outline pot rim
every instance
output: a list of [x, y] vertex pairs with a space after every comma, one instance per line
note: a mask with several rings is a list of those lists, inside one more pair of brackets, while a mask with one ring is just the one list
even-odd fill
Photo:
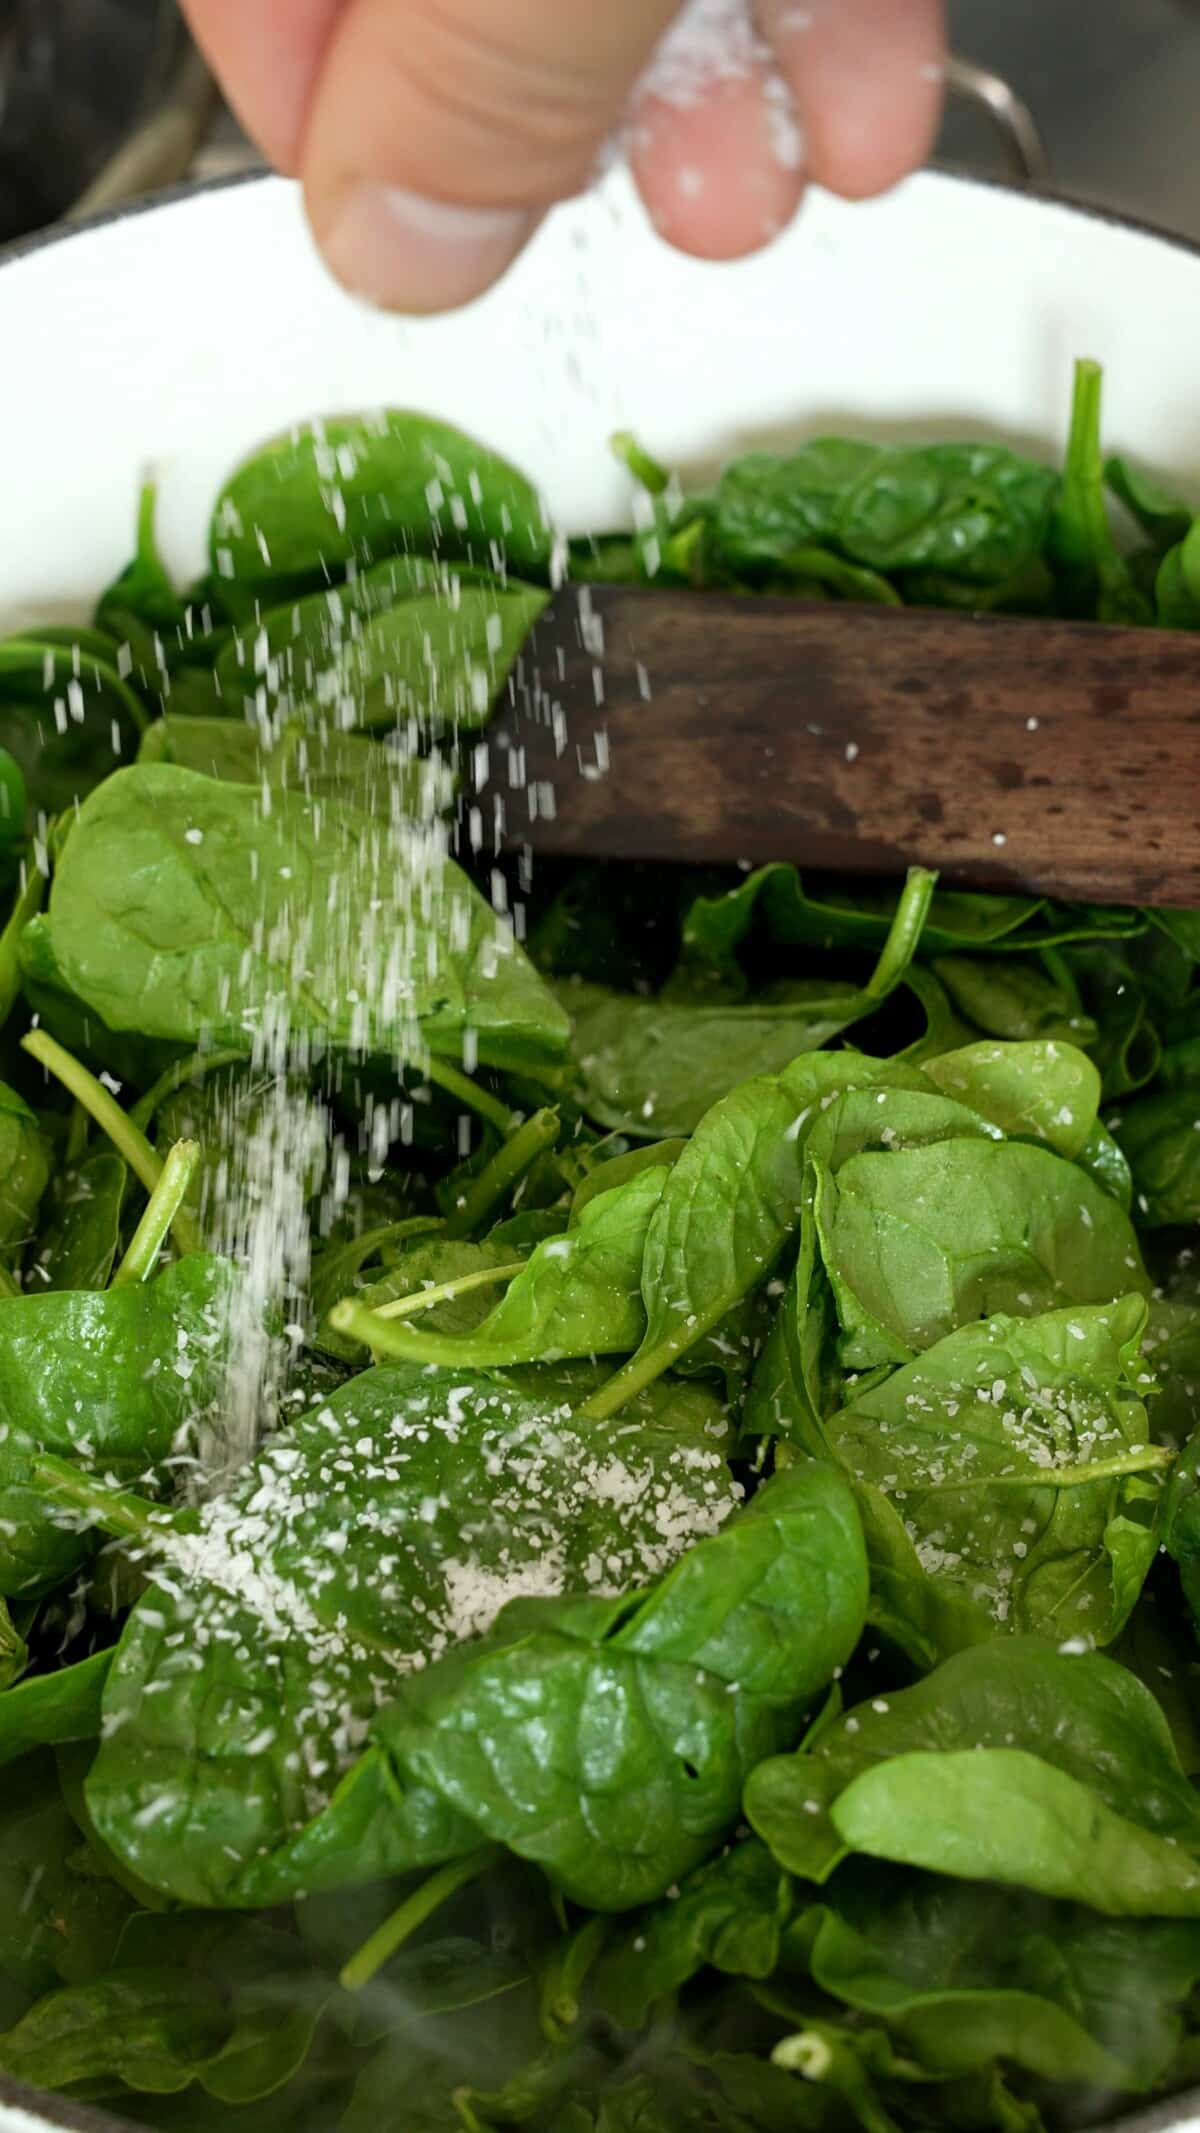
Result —
[[[241, 187], [294, 183], [264, 165], [196, 180], [188, 179], [153, 192], [141, 194], [91, 214], [57, 222], [0, 246], [0, 269], [39, 252], [80, 239], [100, 229], [209, 195]], [[1163, 228], [1146, 219], [1086, 199], [1058, 187], [1029, 185], [1010, 177], [977, 173], [955, 165], [935, 163], [916, 175], [932, 175], [956, 187], [1003, 194], [1038, 205], [1064, 208], [1071, 214], [1154, 241], [1200, 261], [1200, 240]]]

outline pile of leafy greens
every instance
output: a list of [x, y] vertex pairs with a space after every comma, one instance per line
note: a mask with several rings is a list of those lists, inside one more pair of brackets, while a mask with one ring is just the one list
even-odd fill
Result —
[[[1200, 916], [955, 892], [916, 870], [900, 888], [812, 879], [785, 863], [727, 876], [644, 866], [506, 869], [456, 783], [549, 595], [555, 548], [535, 490], [497, 456], [426, 417], [394, 413], [290, 433], [237, 470], [215, 505], [209, 574], [181, 595], [159, 561], [147, 491], [134, 558], [84, 629], [45, 629], [0, 645], [1, 856], [10, 902], [0, 962], [0, 2073], [167, 2132], [314, 2127], [324, 2133], [933, 2133], [1022, 2133], [1095, 2123], [1200, 2077], [1200, 1280]], [[740, 460], [694, 496], [623, 439], [644, 498], [636, 531], [574, 544], [576, 577], [1200, 626], [1200, 520], [1100, 444], [1099, 373], [1083, 364], [1061, 473], [989, 443], [894, 449], [834, 438]]]

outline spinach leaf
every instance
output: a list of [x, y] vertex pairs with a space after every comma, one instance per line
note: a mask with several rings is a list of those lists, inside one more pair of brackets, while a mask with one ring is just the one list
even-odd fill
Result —
[[811, 1957], [814, 1982], [858, 2013], [885, 2020], [897, 2042], [928, 2069], [957, 2075], [1000, 2059], [1047, 2081], [1082, 2084], [1093, 2093], [1145, 2090], [1165, 2071], [1182, 2028], [1182, 2009], [1194, 1980], [1198, 1949], [1197, 1926], [1191, 1921], [1112, 1920], [1001, 1888], [972, 1886], [929, 1875], [897, 1874], [873, 1864], [869, 1870], [839, 1879], [816, 1934]]
[[256, 1160], [255, 1152], [275, 1146], [286, 1119], [288, 1159], [305, 1203], [313, 1202], [326, 1180], [331, 1125], [326, 1107], [310, 1094], [305, 1078], [297, 1071], [275, 1073], [241, 1059], [221, 1064], [219, 1055], [205, 1049], [205, 1062], [197, 1079], [184, 1075], [180, 1086], [148, 1095], [157, 1152], [163, 1159], [179, 1141], [195, 1142], [200, 1153], [187, 1195], [199, 1219], [199, 1234], [215, 1249], [239, 1249], [238, 1197]]
[[[810, 882], [793, 866], [775, 862], [746, 875], [735, 887], [714, 896], [697, 896], [683, 917], [682, 955], [686, 967], [719, 976], [726, 985], [746, 984], [741, 956], [764, 942], [771, 948], [804, 946], [821, 949], [880, 947], [886, 938], [895, 912], [895, 894], [872, 883]], [[934, 892], [921, 936], [920, 952], [925, 956], [992, 951], [1027, 953], [1074, 940], [1142, 932], [1147, 921], [1137, 912], [1047, 904], [1045, 900], [940, 890]]]
[[231, 1262], [198, 1254], [180, 1261], [153, 1280], [101, 1293], [77, 1290], [0, 1299], [0, 1406], [9, 1421], [0, 1448], [0, 1592], [12, 1594], [61, 1582], [93, 1552], [90, 1536], [63, 1518], [35, 1476], [38, 1453], [61, 1454], [127, 1479], [160, 1471], [168, 1455], [181, 1453], [210, 1420], [224, 1396], [229, 1307], [241, 1281]]
[[[315, 810], [296, 794], [279, 795], [267, 814], [257, 792], [163, 765], [145, 765], [115, 774], [81, 809], [54, 877], [48, 919], [51, 951], [67, 985], [115, 1030], [131, 1030], [193, 1047], [204, 1036], [220, 1044], [244, 1045], [256, 1027], [285, 1010], [292, 1028], [355, 1050], [461, 1056], [464, 1030], [475, 1030], [481, 1062], [517, 1065], [552, 1064], [566, 1045], [567, 1022], [513, 940], [459, 870], [448, 860], [431, 876], [432, 850], [383, 849], [369, 819], [346, 809]], [[298, 978], [289, 946], [299, 925], [306, 935], [305, 975]]]
[[1031, 1315], [1070, 1303], [1102, 1303], [1149, 1287], [1129, 1221], [1115, 1201], [1080, 1169], [1045, 1149], [1016, 1142], [958, 1139], [886, 1153], [864, 1152], [844, 1163], [836, 1177], [820, 1172], [816, 1211], [823, 1255], [843, 1328], [839, 1354], [847, 1368], [869, 1368], [884, 1362], [902, 1362], [971, 1320], [1007, 1310]]
[[585, 1411], [598, 1418], [617, 1411], [629, 1396], [676, 1363], [770, 1275], [799, 1214], [802, 1177], [799, 1119], [784, 1076], [779, 1082], [761, 1078], [744, 1084], [714, 1107], [668, 1173], [644, 1173], [664, 1183], [648, 1223], [639, 1275], [645, 1310], [645, 1333], [634, 1357]]
[[1009, 1885], [1084, 1905], [1113, 1917], [1200, 1917], [1200, 1867], [1190, 1854], [1107, 1807], [1090, 1787], [1037, 1756], [1018, 1748], [973, 1749], [940, 1753], [916, 1751], [861, 1773], [834, 1802], [830, 1817], [847, 1849], [964, 1879]]
[[573, 1050], [581, 1072], [580, 1100], [588, 1116], [633, 1138], [672, 1140], [690, 1135], [714, 1104], [752, 1076], [779, 1072], [800, 1053], [821, 1048], [869, 1011], [854, 987], [815, 980], [804, 988], [790, 987], [787, 1001], [736, 1006], [704, 1006], [638, 998], [572, 982], [556, 989], [574, 1024]]
[[196, 2080], [213, 2099], [226, 2104], [250, 2103], [271, 2094], [296, 2073], [306, 2057], [330, 1987], [306, 1968], [294, 1937], [264, 1925], [182, 1915], [171, 1917], [137, 1915], [130, 1919], [109, 1973], [48, 1995], [0, 2040], [0, 2064], [19, 2078], [39, 2086], [63, 2087], [83, 2082], [116, 2081], [157, 2096], [178, 2093]]
[[107, 1649], [50, 1673], [30, 1676], [5, 1691], [0, 1701], [0, 1768], [18, 1761], [36, 1749], [96, 1739], [100, 1733], [102, 1697], [113, 1654]]
[[117, 646], [106, 636], [80, 631], [47, 629], [0, 640], [0, 743], [23, 773], [28, 805], [23, 831], [31, 837], [43, 832], [47, 818], [65, 815], [122, 763], [132, 761], [148, 719], [139, 699], [117, 670]]
[[848, 1052], [802, 1055], [776, 1079], [746, 1082], [709, 1113], [672, 1169], [647, 1234], [642, 1280], [649, 1327], [641, 1350], [587, 1411], [596, 1417], [615, 1411], [629, 1393], [690, 1353], [748, 1296], [763, 1285], [805, 1210], [803, 1162], [805, 1148], [822, 1150], [827, 1160], [839, 1162], [854, 1149], [880, 1141], [889, 1148], [989, 1129], [972, 1114], [936, 1095], [918, 1070]]
[[[353, 1766], [376, 1710], [424, 1660], [452, 1670], [455, 1642], [484, 1633], [512, 1595], [584, 1592], [598, 1580], [620, 1591], [666, 1569], [694, 1536], [717, 1531], [738, 1499], [720, 1449], [706, 1436], [707, 1408], [660, 1429], [655, 1414], [598, 1435], [573, 1421], [569, 1409], [505, 1382], [389, 1366], [360, 1375], [270, 1442], [229, 1493], [172, 1526], [150, 1521], [144, 1544], [164, 1561], [164, 1575], [128, 1618], [106, 1688], [104, 1737], [86, 1791], [102, 1839], [142, 1878], [189, 1903], [248, 1903], [453, 1857], [465, 1824], [438, 1804], [398, 1815], [395, 1782], [375, 1783], [380, 1763]], [[342, 1805], [322, 1813], [344, 1770], [347, 1811], [364, 1812], [345, 1854], [328, 1832]]]
[[826, 1449], [822, 1422], [842, 1404], [844, 1375], [835, 1351], [836, 1326], [833, 1293], [819, 1246], [817, 1206], [824, 1165], [837, 1169], [853, 1155], [872, 1148], [894, 1152], [959, 1137], [984, 1138], [998, 1131], [965, 1107], [937, 1094], [922, 1072], [899, 1061], [876, 1061], [849, 1051], [797, 1060], [782, 1080], [800, 1106], [799, 1130], [810, 1158], [804, 1173], [796, 1265], [786, 1295], [774, 1317], [751, 1388], [745, 1417], [748, 1434], [788, 1436], [821, 1457]]
[[34, 1114], [14, 1091], [0, 1083], [0, 1260], [12, 1266], [34, 1233], [37, 1211], [50, 1176], [48, 1153]]
[[938, 1088], [1001, 1128], [1007, 1137], [1037, 1139], [1064, 1156], [1079, 1159], [1095, 1126], [1101, 1091], [1100, 1076], [1092, 1062], [1073, 1045], [1046, 1040], [1008, 1043], [979, 1042], [924, 1061], [923, 1072]]
[[1162, 557], [1155, 582], [1155, 618], [1160, 628], [1194, 630], [1200, 621], [1200, 542], [1194, 522], [1189, 532]]
[[1154, 1080], [1161, 1063], [1162, 1045], [1151, 1014], [1151, 999], [1128, 958], [1111, 945], [1072, 948], [1065, 961], [1079, 986], [1082, 1000], [1098, 1027], [1089, 1051], [1102, 1075], [1102, 1092], [1105, 1101], [1122, 1098]]
[[562, 989], [574, 1021], [574, 1054], [581, 1071], [581, 1102], [589, 1115], [636, 1138], [669, 1139], [690, 1134], [713, 1104], [750, 1076], [780, 1071], [800, 1054], [814, 1052], [875, 1011], [902, 980], [916, 950], [934, 889], [934, 877], [921, 869], [911, 869], [872, 977], [861, 988], [818, 980], [789, 982], [779, 1002], [710, 1006], [671, 999], [645, 1000], [611, 994], [589, 985]]
[[[132, 1905], [105, 1877], [90, 1870], [91, 1862], [81, 1851], [78, 1832], [60, 1796], [51, 1758], [33, 1755], [0, 1774], [0, 1981], [31, 1995], [45, 1993], [62, 1983], [89, 1980], [108, 1968]], [[10, 2072], [4, 2041], [0, 2038], [0, 2069]]]
[[1200, 1312], [1194, 1304], [1164, 1298], [1152, 1300], [1144, 1343], [1144, 1352], [1151, 1381], [1144, 1389], [1156, 1440], [1174, 1447], [1182, 1446], [1193, 1432], [1197, 1410], [1197, 1393], [1200, 1388]]
[[918, 1546], [903, 1515], [903, 1502], [893, 1502], [887, 1493], [860, 1477], [854, 1486], [867, 1549], [870, 1581], [869, 1625], [919, 1671], [928, 1671], [950, 1657], [985, 1640], [996, 1628], [994, 1616], [962, 1580], [928, 1574], [929, 1551]]
[[125, 1162], [112, 1151], [101, 1150], [55, 1172], [49, 1190], [27, 1278], [29, 1291], [103, 1290], [108, 1284], [118, 1249], [122, 1205], [129, 1177]]
[[1080, 1165], [1118, 1205], [1126, 1215], [1131, 1213], [1133, 1201], [1133, 1186], [1132, 1173], [1126, 1157], [1108, 1128], [1098, 1122], [1092, 1129], [1077, 1159]]
[[[487, 1241], [480, 1245], [426, 1233], [398, 1254], [389, 1269], [353, 1289], [354, 1300], [374, 1313], [401, 1299], [413, 1299], [428, 1288], [462, 1290], [419, 1310], [410, 1321], [395, 1321], [402, 1333], [407, 1322], [422, 1336], [427, 1332], [455, 1337], [472, 1335], [486, 1321], [495, 1303], [497, 1288], [491, 1281], [464, 1287], [473, 1277], [503, 1270], [506, 1282], [513, 1278], [515, 1260], [512, 1248]], [[315, 1335], [317, 1345], [340, 1360], [361, 1365], [370, 1359], [370, 1349], [364, 1342], [335, 1331], [326, 1314]], [[331, 1295], [330, 1309], [347, 1295], [347, 1284], [344, 1278], [332, 1289], [328, 1272], [321, 1270], [321, 1291]], [[403, 1232], [409, 1225], [403, 1223], [393, 1226]]]
[[516, 660], [549, 599], [547, 591], [481, 570], [455, 570], [415, 556], [401, 556], [358, 577], [342, 589], [329, 589], [275, 610], [234, 638], [216, 661], [215, 680], [228, 704], [252, 706], [264, 694], [275, 717], [317, 726], [330, 716], [357, 732], [419, 725], [421, 730], [479, 730], [506, 691]]
[[29, 1660], [28, 1648], [6, 1602], [0, 1600], [0, 1691], [7, 1690], [25, 1671]]
[[787, 459], [759, 452], [736, 461], [724, 471], [717, 489], [715, 524], [721, 555], [741, 569], [778, 563], [796, 548], [817, 543], [878, 571], [929, 570], [974, 584], [1007, 579], [1041, 554], [1058, 480], [1053, 473], [997, 445], [948, 444], [908, 450], [833, 439], [815, 439]]
[[166, 764], [237, 784], [299, 793], [307, 798], [341, 801], [364, 812], [393, 807], [426, 823], [452, 802], [453, 782], [444, 766], [434, 761], [402, 755], [363, 736], [320, 726], [311, 731], [298, 724], [286, 724], [268, 745], [257, 726], [236, 719], [169, 714], [149, 728], [137, 753], [140, 764]]
[[1116, 1130], [1118, 1142], [1132, 1169], [1134, 1185], [1134, 1217], [1140, 1227], [1149, 1229], [1178, 1224], [1194, 1224], [1200, 1217], [1200, 1088], [1186, 1087], [1142, 1096], [1122, 1110]]
[[935, 957], [931, 967], [960, 1013], [986, 1035], [1010, 1041], [1057, 1041], [1086, 1049], [1098, 1036], [1096, 1023], [1082, 1011], [1077, 994], [1067, 983], [1065, 970], [1052, 975], [1036, 961], [972, 957], [954, 954]]
[[852, 1848], [830, 1811], [843, 1792], [867, 1771], [887, 1771], [894, 1759], [1001, 1749], [1019, 1750], [1026, 1760], [1038, 1759], [1079, 1786], [1089, 1788], [1109, 1811], [1189, 1850], [1200, 1848], [1200, 1803], [1180, 1766], [1168, 1726], [1154, 1698], [1124, 1667], [1093, 1651], [1061, 1653], [1035, 1637], [992, 1640], [959, 1654], [914, 1686], [856, 1707], [791, 1756], [762, 1762], [749, 1779], [744, 1800], [748, 1819], [785, 1869], [808, 1880], [824, 1882]]
[[686, 1877], [673, 1898], [631, 1918], [604, 1950], [593, 1979], [600, 2005], [624, 2028], [641, 2029], [655, 2002], [670, 1997], [707, 1965], [726, 1973], [761, 1979], [769, 1977], [779, 1963], [783, 1931], [794, 1909], [790, 1883], [763, 1844], [744, 1839]]
[[185, 1972], [133, 1969], [115, 1971], [84, 1986], [48, 1995], [0, 2039], [0, 2067], [13, 2078], [45, 2089], [109, 2076], [154, 2094], [169, 2094], [188, 2085], [205, 2061], [214, 2058], [229, 2031], [224, 1996], [214, 1981], [205, 1988]]
[[1185, 537], [1191, 526], [1192, 514], [1190, 507], [1168, 489], [1120, 456], [1109, 456], [1105, 463], [1104, 475], [1107, 486], [1138, 522], [1143, 532], [1161, 553]]
[[[602, 1192], [614, 1189], [645, 1168], [672, 1167], [688, 1145], [687, 1139], [650, 1142], [621, 1154], [607, 1154], [605, 1142], [599, 1144], [596, 1161], [577, 1185], [572, 1195], [569, 1212], [569, 1223], [576, 1222], [589, 1201]], [[624, 1140], [618, 1139], [615, 1145], [622, 1146]]]
[[353, 563], [407, 550], [470, 558], [542, 574], [548, 569], [553, 539], [537, 492], [516, 469], [454, 428], [422, 415], [388, 410], [373, 418], [337, 418], [291, 431], [263, 447], [229, 477], [214, 506], [210, 551], [214, 580], [225, 600], [236, 588], [239, 611], [251, 611], [254, 598], [278, 599], [310, 586], [318, 590]]
[[1168, 1577], [1156, 1584], [1148, 1584], [1120, 1637], [1108, 1653], [1129, 1670], [1151, 1694], [1167, 1719], [1180, 1763], [1191, 1778], [1200, 1770], [1200, 1728], [1197, 1724], [1197, 1691], [1200, 1687], [1200, 1656], [1189, 1623], [1182, 1618]]
[[[329, 1316], [334, 1332], [368, 1344], [377, 1355], [435, 1365], [484, 1369], [613, 1353], [627, 1353], [638, 1346], [647, 1324], [639, 1285], [650, 1225], [664, 1195], [669, 1173], [659, 1166], [638, 1171], [624, 1184], [589, 1200], [574, 1227], [539, 1244], [511, 1281], [506, 1293], [475, 1329], [464, 1335], [423, 1331], [421, 1318], [394, 1319], [367, 1310], [367, 1300], [336, 1306]], [[494, 1252], [471, 1249], [476, 1266], [494, 1260]]]
[[[632, 1601], [524, 1602], [507, 1610], [491, 1639], [411, 1678], [376, 1723], [376, 1734], [395, 1766], [495, 1840], [540, 1863], [569, 1898], [605, 1912], [652, 1901], [719, 1842], [736, 1818], [741, 1783], [775, 1738], [800, 1731], [805, 1707], [857, 1639], [866, 1598], [866, 1567], [858, 1524], [846, 1486], [832, 1470], [814, 1465], [776, 1476], [722, 1532], [695, 1545], [658, 1587]], [[602, 1714], [620, 1708], [621, 1727], [613, 1730]], [[504, 1745], [495, 1764], [488, 1743]]]
[[377, 1260], [384, 1264], [395, 1264], [395, 1257], [404, 1258], [413, 1240], [429, 1241], [444, 1228], [437, 1216], [404, 1216], [394, 1221], [378, 1223], [344, 1239], [331, 1239], [314, 1253], [310, 1282], [310, 1300], [314, 1319], [320, 1324], [333, 1304], [362, 1285], [365, 1271]]
[[766, 589], [798, 599], [840, 598], [878, 605], [901, 606], [901, 596], [886, 578], [879, 573], [849, 562], [826, 549], [816, 546], [806, 546], [795, 549], [773, 566]]
[[1163, 1517], [1163, 1544], [1178, 1568], [1183, 1594], [1200, 1635], [1200, 1434], [1199, 1430], [1185, 1444], [1171, 1474]]
[[150, 1087], [166, 1069], [186, 1055], [186, 1046], [148, 1039], [137, 1033], [114, 1033], [100, 1015], [72, 992], [54, 953], [46, 914], [35, 915], [23, 926], [17, 945], [21, 990], [35, 1022], [72, 1053], [122, 1083], [128, 1082], [137, 1087]]
[[1104, 1644], [1120, 1632], [1155, 1556], [1163, 1453], [1150, 1443], [1146, 1411], [1134, 1388], [1146, 1307], [1138, 1297], [1107, 1307], [1084, 1307], [1028, 1319], [998, 1317], [960, 1329], [872, 1388], [851, 1392], [848, 1405], [824, 1425], [825, 1444], [853, 1476], [897, 1504], [925, 1572], [939, 1584], [947, 1584], [1001, 1625], [1061, 1637], [1081, 1634]]

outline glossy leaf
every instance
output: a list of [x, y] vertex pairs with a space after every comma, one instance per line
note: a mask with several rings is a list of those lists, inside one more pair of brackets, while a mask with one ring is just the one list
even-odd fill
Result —
[[1077, 1308], [1028, 1319], [997, 1317], [961, 1328], [871, 1389], [850, 1392], [847, 1406], [825, 1424], [824, 1442], [852, 1475], [896, 1503], [925, 1572], [937, 1583], [951, 1587], [999, 1626], [1110, 1643], [1134, 1605], [1155, 1553], [1164, 1455], [1149, 1443], [1148, 1416], [1135, 1388], [1145, 1306], [1130, 1296], [1114, 1306]]
[[0, 1403], [10, 1420], [0, 1448], [0, 1591], [15, 1593], [58, 1582], [86, 1560], [94, 1543], [71, 1519], [65, 1520], [34, 1479], [33, 1463], [39, 1451], [63, 1455], [125, 1478], [147, 1476], [194, 1438], [224, 1391], [229, 1302], [238, 1286], [237, 1270], [226, 1260], [192, 1254], [149, 1282], [103, 1293], [80, 1290], [0, 1299]]
[[[1156, 1701], [1124, 1667], [1095, 1652], [1062, 1653], [1036, 1638], [989, 1642], [955, 1656], [917, 1685], [855, 1707], [793, 1756], [762, 1763], [746, 1788], [746, 1811], [755, 1829], [788, 1872], [822, 1883], [854, 1846], [830, 1811], [843, 1792], [866, 1772], [889, 1769], [892, 1760], [999, 1749], [1019, 1751], [1025, 1761], [1038, 1759], [1079, 1786], [1089, 1788], [1107, 1809], [1189, 1852], [1200, 1849], [1200, 1805], [1179, 1764], [1169, 1729]], [[1019, 1835], [1020, 1811], [1014, 1808], [1014, 1833]]]
[[[586, 1592], [599, 1563], [619, 1590], [664, 1571], [693, 1537], [719, 1529], [738, 1498], [723, 1457], [702, 1427], [658, 1429], [653, 1416], [597, 1437], [554, 1400], [460, 1372], [440, 1377], [420, 1367], [385, 1367], [356, 1377], [267, 1446], [229, 1495], [146, 1545], [165, 1554], [165, 1582], [140, 1602], [126, 1625], [105, 1694], [104, 1738], [86, 1790], [102, 1838], [146, 1881], [193, 1904], [273, 1902], [293, 1893], [417, 1866], [475, 1847], [469, 1824], [436, 1801], [404, 1813], [396, 1782], [375, 1763], [353, 1767], [378, 1707], [399, 1693], [408, 1670], [428, 1660], [420, 1682], [456, 1668], [455, 1640], [480, 1636], [514, 1594]], [[332, 1841], [343, 1807], [323, 1811], [343, 1771], [353, 1839]], [[222, 1682], [215, 1705], [211, 1667]]]
[[[244, 1044], [251, 1030], [286, 1004], [291, 1026], [345, 1047], [411, 1055], [425, 1049], [460, 1056], [464, 1027], [476, 1029], [480, 1058], [495, 1063], [552, 1061], [565, 1045], [566, 1021], [516, 945], [469, 883], [448, 860], [433, 890], [419, 853], [382, 849], [370, 822], [347, 809], [315, 812], [297, 795], [280, 796], [266, 815], [258, 792], [166, 766], [142, 766], [118, 774], [81, 810], [55, 876], [49, 907], [50, 946], [64, 981], [115, 1030], [130, 1029], [183, 1044]], [[294, 984], [286, 957], [269, 945], [303, 917], [311, 929], [303, 984]], [[389, 976], [399, 939], [408, 941], [414, 977]], [[124, 885], [131, 874], [139, 883], [139, 904], [131, 908]], [[375, 922], [380, 898], [388, 915], [386, 926]]]
[[325, 583], [351, 562], [414, 548], [420, 553], [507, 560], [514, 567], [543, 571], [550, 561], [551, 536], [537, 492], [514, 467], [455, 429], [419, 414], [390, 410], [375, 418], [338, 418], [294, 430], [263, 447], [229, 477], [213, 509], [211, 561], [217, 587], [269, 598]]

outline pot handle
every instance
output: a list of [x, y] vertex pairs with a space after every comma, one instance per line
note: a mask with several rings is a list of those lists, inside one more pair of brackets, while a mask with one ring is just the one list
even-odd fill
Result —
[[189, 45], [167, 98], [120, 147], [82, 195], [72, 205], [66, 219], [73, 220], [110, 210], [125, 202], [176, 183], [187, 176], [217, 108], [217, 91], [199, 51]]
[[946, 82], [949, 93], [984, 110], [1002, 139], [1014, 177], [1035, 189], [1049, 183], [1050, 167], [1045, 145], [1032, 111], [1002, 77], [963, 58], [951, 56], [946, 65]]

